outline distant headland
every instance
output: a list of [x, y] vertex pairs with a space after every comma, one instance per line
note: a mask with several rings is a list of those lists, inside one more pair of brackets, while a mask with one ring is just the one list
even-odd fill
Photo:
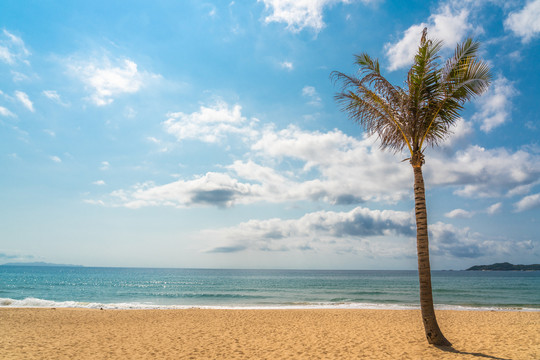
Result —
[[83, 267], [82, 265], [64, 264], [58, 264], [42, 262], [11, 262], [13, 263], [9, 263], [1, 264], [0, 266], [22, 266], [41, 267]]
[[540, 271], [540, 264], [522, 265], [516, 265], [506, 262], [501, 263], [497, 263], [489, 265], [475, 265], [465, 270], [469, 271]]

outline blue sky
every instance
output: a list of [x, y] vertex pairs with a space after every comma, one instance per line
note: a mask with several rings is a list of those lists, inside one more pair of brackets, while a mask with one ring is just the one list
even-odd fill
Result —
[[412, 192], [412, 171], [403, 154], [382, 153], [375, 138], [369, 138], [340, 111], [333, 98], [337, 89], [328, 77], [333, 69], [354, 74], [353, 55], [364, 52], [380, 59], [385, 76], [400, 86], [425, 25], [430, 36], [446, 41], [442, 55], [448, 57], [457, 43], [471, 36], [482, 42], [481, 56], [493, 67], [494, 81], [488, 93], [468, 104], [452, 135], [439, 148], [427, 150], [425, 168], [433, 269], [462, 269], [472, 265], [497, 262], [532, 263], [539, 262], [540, 180], [539, 109], [540, 1], [409, 1], [355, 0], [164, 1], [54, 1], [2, 1], [0, 8], [0, 237], [0, 262], [41, 261], [99, 266], [362, 269], [415, 269], [416, 263]]

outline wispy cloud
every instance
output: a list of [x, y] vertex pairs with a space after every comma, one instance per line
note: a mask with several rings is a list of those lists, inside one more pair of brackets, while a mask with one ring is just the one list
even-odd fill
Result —
[[317, 106], [321, 105], [322, 101], [321, 97], [320, 97], [315, 88], [316, 87], [310, 86], [305, 86], [302, 90], [302, 95], [309, 100], [309, 104]]
[[7, 47], [0, 45], [0, 59], [5, 62], [9, 64], [11, 64], [15, 61], [13, 60], [14, 56], [11, 53]]
[[27, 81], [31, 78], [29, 76], [20, 72], [12, 70], [11, 73], [13, 77], [12, 77], [14, 82], [18, 82]]
[[60, 157], [56, 156], [52, 156], [48, 157], [51, 158], [49, 159], [56, 163], [61, 163], [62, 161]]
[[1, 106], [0, 107], [0, 115], [7, 117], [16, 117], [16, 115], [6, 108]]
[[511, 13], [505, 21], [504, 24], [505, 28], [510, 30], [517, 36], [521, 37], [523, 43], [527, 43], [540, 34], [540, 0], [535, 0], [527, 3], [524, 8], [518, 11]]
[[53, 90], [45, 90], [41, 93], [49, 99], [63, 106], [67, 106], [70, 104], [63, 101], [57, 91]]
[[285, 69], [290, 71], [294, 69], [294, 64], [292, 62], [286, 61], [284, 61], [280, 63], [280, 66]]
[[159, 152], [165, 153], [163, 152], [168, 152], [173, 145], [170, 144], [172, 143], [165, 142], [157, 138], [150, 136], [148, 137], [147, 138], [147, 142], [148, 141], [158, 146], [159, 146]]
[[34, 255], [22, 254], [17, 252], [0, 250], [0, 261], [1, 263], [12, 262], [27, 262], [35, 259]]
[[29, 111], [34, 112], [34, 109], [32, 101], [29, 98], [27, 94], [21, 91], [15, 91], [15, 97], [22, 103], [24, 107], [26, 107]]
[[10, 65], [14, 65], [19, 62], [29, 64], [27, 58], [30, 54], [30, 51], [26, 47], [23, 40], [19, 37], [13, 34], [5, 29], [4, 28], [0, 36], [0, 60]]
[[137, 111], [131, 107], [129, 106], [127, 106], [124, 110], [123, 115], [127, 118], [132, 119], [136, 117], [137, 113]]

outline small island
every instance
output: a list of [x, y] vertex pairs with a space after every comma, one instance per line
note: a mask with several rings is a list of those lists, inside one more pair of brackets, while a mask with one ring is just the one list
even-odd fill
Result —
[[465, 270], [467, 271], [540, 271], [540, 264], [522, 265], [516, 265], [506, 262], [501, 263], [497, 263], [489, 265], [475, 265]]

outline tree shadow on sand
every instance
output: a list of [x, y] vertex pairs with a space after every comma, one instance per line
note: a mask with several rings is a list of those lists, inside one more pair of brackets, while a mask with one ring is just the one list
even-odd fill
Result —
[[471, 352], [461, 351], [456, 349], [451, 346], [434, 346], [443, 351], [452, 353], [465, 355], [474, 356], [480, 358], [490, 359], [497, 360], [513, 360], [508, 358], [503, 358], [495, 356], [487, 355], [487, 354]]

